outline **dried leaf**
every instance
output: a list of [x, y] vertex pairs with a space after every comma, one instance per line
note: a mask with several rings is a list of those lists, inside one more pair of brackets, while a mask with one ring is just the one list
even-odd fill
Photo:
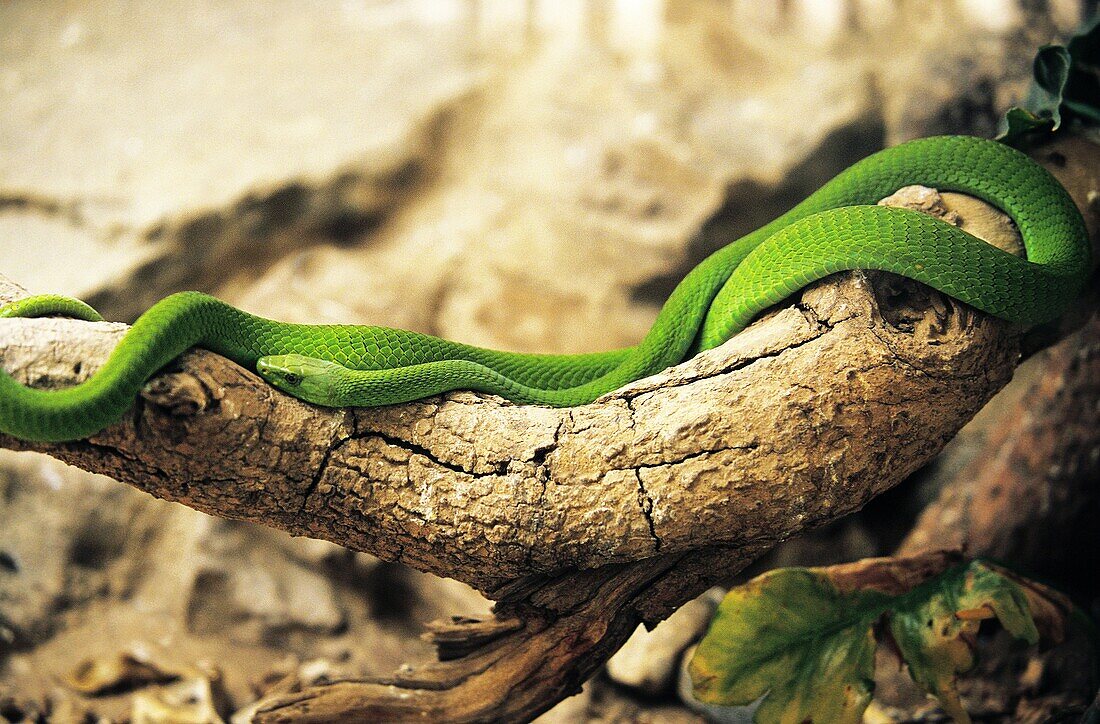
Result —
[[940, 552], [907, 558], [879, 558], [826, 568], [791, 568], [772, 571], [730, 591], [689, 664], [697, 698], [716, 705], [745, 705], [764, 697], [754, 719], [760, 723], [859, 722], [872, 697], [876, 624], [885, 617], [890, 633], [914, 680], [937, 698], [956, 721], [969, 722], [956, 690], [956, 676], [971, 669], [975, 662], [974, 640], [982, 621], [995, 617], [1008, 632], [1032, 645], [1040, 640], [1040, 632], [1060, 641], [1073, 608], [1062, 595], [981, 560], [962, 564], [956, 553]]

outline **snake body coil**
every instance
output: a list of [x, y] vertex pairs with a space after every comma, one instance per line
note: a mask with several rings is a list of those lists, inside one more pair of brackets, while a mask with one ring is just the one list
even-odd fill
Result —
[[[559, 406], [582, 405], [627, 383], [680, 362], [692, 352], [717, 346], [749, 324], [757, 314], [815, 280], [844, 269], [880, 269], [916, 279], [990, 314], [1029, 326], [1059, 316], [1081, 290], [1089, 268], [1089, 249], [1083, 220], [1066, 192], [1051, 175], [1023, 154], [997, 142], [951, 135], [914, 141], [877, 153], [850, 167], [783, 216], [712, 254], [691, 271], [673, 291], [646, 337], [635, 347], [585, 355], [536, 355], [488, 350], [412, 332], [373, 326], [288, 324], [255, 317], [207, 295], [186, 291], [161, 300], [137, 320], [100, 370], [84, 383], [62, 390], [28, 389], [0, 370], [0, 431], [28, 440], [63, 441], [89, 436], [122, 417], [149, 376], [190, 346], [201, 346], [256, 370], [273, 385], [307, 401], [330, 406], [371, 406], [404, 402], [459, 388], [498, 394], [519, 403]], [[1028, 254], [1026, 260], [1001, 251], [944, 222], [913, 211], [874, 206], [877, 200], [910, 183], [972, 194], [1004, 210], [1018, 225]], [[0, 308], [0, 316], [29, 316], [57, 312], [92, 320], [95, 311], [58, 297], [33, 297]]]

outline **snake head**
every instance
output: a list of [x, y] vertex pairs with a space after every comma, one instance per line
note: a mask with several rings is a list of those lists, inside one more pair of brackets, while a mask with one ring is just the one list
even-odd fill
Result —
[[257, 372], [272, 386], [299, 399], [319, 405], [333, 407], [340, 406], [335, 383], [340, 373], [347, 370], [337, 363], [297, 354], [262, 356], [257, 362]]

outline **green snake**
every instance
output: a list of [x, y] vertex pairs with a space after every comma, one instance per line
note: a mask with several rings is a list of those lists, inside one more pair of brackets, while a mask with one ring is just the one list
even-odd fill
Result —
[[[1090, 251], [1083, 219], [1067, 193], [1048, 172], [1020, 152], [998, 142], [958, 135], [915, 140], [874, 154], [848, 168], [781, 217], [714, 252], [687, 274], [667, 299], [644, 339], [634, 347], [582, 355], [540, 355], [490, 350], [413, 332], [376, 326], [289, 324], [257, 317], [210, 296], [186, 291], [163, 298], [137, 320], [100, 369], [84, 382], [57, 391], [27, 388], [0, 370], [0, 432], [33, 441], [63, 441], [84, 438], [121, 419], [150, 375], [191, 346], [204, 347], [258, 372], [271, 385], [301, 399], [324, 406], [375, 406], [407, 402], [458, 388], [493, 393], [518, 403], [565, 407], [585, 404], [630, 382], [678, 363], [694, 352], [715, 347], [746, 327], [759, 313], [817, 279], [846, 269], [880, 269], [915, 279], [983, 311], [1026, 326], [1049, 321], [1063, 312], [1083, 288], [1090, 265]], [[911, 183], [971, 194], [1003, 210], [1015, 221], [1023, 237], [1027, 260], [1002, 251], [945, 222], [917, 212], [874, 205], [878, 200]], [[70, 298], [49, 295], [25, 298], [0, 308], [0, 316], [66, 315], [91, 320], [100, 318], [90, 307]]]

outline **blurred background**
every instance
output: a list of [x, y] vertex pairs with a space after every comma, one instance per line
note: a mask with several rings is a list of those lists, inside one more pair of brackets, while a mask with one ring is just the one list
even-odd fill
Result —
[[[945, 132], [993, 136], [999, 114], [1024, 96], [1036, 48], [1065, 38], [1097, 5], [1084, 0], [402, 0], [163, 2], [9, 0], [0, 4], [0, 272], [31, 291], [80, 295], [111, 319], [131, 320], [158, 298], [181, 289], [207, 290], [256, 313], [292, 321], [369, 323], [409, 328], [476, 344], [530, 351], [588, 351], [630, 344], [642, 336], [671, 286], [710, 251], [781, 213], [847, 165], [888, 144]], [[95, 716], [153, 721], [247, 721], [248, 706], [263, 694], [341, 675], [382, 675], [432, 654], [419, 636], [422, 622], [454, 613], [486, 613], [489, 604], [467, 587], [324, 543], [207, 516], [36, 455], [0, 454], [0, 721], [83, 721]], [[921, 510], [988, 448], [989, 437], [1043, 375], [1040, 357], [963, 433], [937, 464], [854, 517], [781, 547], [759, 566], [819, 564], [889, 553], [905, 540]], [[544, 721], [703, 721], [675, 687], [681, 654], [710, 615], [712, 594], [648, 637], [640, 636], [578, 695], [546, 715]], [[1016, 687], [986, 688], [967, 701], [993, 719], [1017, 711]], [[927, 703], [902, 691], [882, 721], [909, 721]], [[1068, 684], [1032, 674], [1035, 687], [1065, 697]], [[1096, 591], [1076, 579], [1067, 586], [1086, 598]], [[1098, 560], [1077, 549], [1075, 566]]]

